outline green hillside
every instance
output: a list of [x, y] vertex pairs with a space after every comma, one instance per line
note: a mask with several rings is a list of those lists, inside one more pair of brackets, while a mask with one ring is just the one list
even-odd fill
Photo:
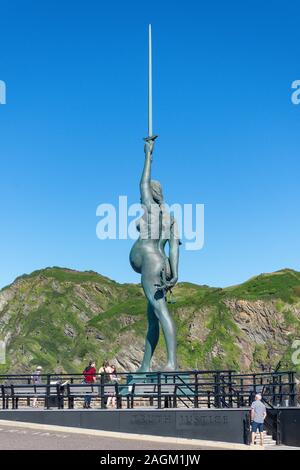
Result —
[[[0, 372], [14, 371], [19, 372], [29, 371], [38, 364], [43, 366], [45, 371], [81, 372], [87, 361], [94, 357], [99, 365], [106, 358], [114, 361], [119, 370], [135, 370], [141, 361], [146, 330], [146, 304], [140, 285], [119, 284], [94, 272], [80, 272], [56, 267], [41, 270], [17, 278], [15, 282], [0, 291], [0, 338], [7, 342], [7, 364], [0, 366]], [[223, 289], [180, 282], [174, 290], [175, 303], [170, 303], [169, 307], [174, 316], [178, 332], [178, 359], [180, 368], [190, 369], [217, 368], [232, 368], [243, 371], [268, 369], [274, 367], [281, 359], [291, 367], [292, 344], [295, 339], [300, 338], [300, 273], [286, 269], [273, 273], [259, 275], [242, 284]], [[161, 336], [153, 367], [163, 366], [165, 360], [164, 345]]]

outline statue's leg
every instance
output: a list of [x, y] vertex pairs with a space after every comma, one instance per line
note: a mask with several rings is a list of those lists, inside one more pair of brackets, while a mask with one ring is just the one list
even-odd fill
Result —
[[163, 291], [157, 291], [154, 296], [154, 311], [161, 325], [163, 332], [167, 350], [167, 363], [164, 370], [177, 370], [176, 349], [177, 345], [176, 340], [176, 327], [173, 319], [169, 312], [166, 301], [162, 292]]
[[148, 320], [148, 329], [146, 338], [144, 355], [142, 363], [139, 369], [142, 372], [146, 372], [150, 371], [150, 366], [151, 360], [158, 342], [159, 336], [159, 322], [157, 317], [154, 312], [151, 302], [148, 302], [147, 316]]
[[[152, 257], [144, 261], [141, 280], [145, 295], [152, 307], [151, 318], [150, 324], [155, 325], [155, 331], [159, 330], [158, 329], [159, 322], [162, 328], [166, 344], [167, 352], [167, 364], [164, 370], [176, 370], [176, 328], [173, 320], [168, 310], [166, 301], [162, 290], [157, 289], [157, 285], [161, 285], [161, 271], [164, 266], [164, 262], [160, 255]], [[149, 357], [153, 354], [154, 348], [151, 349], [151, 344], [154, 344], [152, 339], [152, 343], [147, 341], [149, 353], [147, 357]], [[157, 321], [154, 323], [153, 311]], [[157, 337], [154, 334], [152, 338]]]

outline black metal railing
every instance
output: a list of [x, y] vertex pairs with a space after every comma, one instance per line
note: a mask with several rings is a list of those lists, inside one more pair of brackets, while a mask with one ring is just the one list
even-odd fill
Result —
[[157, 372], [142, 373], [136, 372], [117, 374], [109, 380], [106, 373], [97, 374], [93, 383], [83, 383], [83, 374], [41, 374], [36, 384], [36, 374], [10, 374], [0, 375], [0, 388], [2, 408], [30, 406], [34, 397], [43, 402], [46, 408], [53, 407], [62, 408], [67, 406], [71, 408], [78, 406], [88, 397], [92, 399], [93, 406], [104, 409], [110, 401], [118, 408], [151, 407], [161, 408], [182, 406], [190, 408], [220, 408], [249, 407], [256, 393], [262, 393], [264, 401], [270, 409], [280, 406], [297, 406], [296, 399], [296, 385], [293, 371], [280, 371], [264, 373], [242, 374], [232, 370], [211, 370], [205, 371], [197, 370], [195, 371]]

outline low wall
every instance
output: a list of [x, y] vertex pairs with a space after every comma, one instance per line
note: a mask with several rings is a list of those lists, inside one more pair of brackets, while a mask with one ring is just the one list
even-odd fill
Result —
[[0, 410], [0, 419], [16, 421], [66, 426], [120, 432], [164, 436], [212, 440], [225, 442], [246, 443], [246, 419], [249, 412], [247, 409], [206, 409], [180, 410], [176, 409], [164, 410], [92, 410], [25, 410], [19, 409], [17, 410]]
[[291, 408], [285, 409], [283, 408], [279, 410], [280, 416], [280, 421], [281, 441], [283, 444], [291, 446], [300, 446], [300, 408], [299, 407], [295, 408]]

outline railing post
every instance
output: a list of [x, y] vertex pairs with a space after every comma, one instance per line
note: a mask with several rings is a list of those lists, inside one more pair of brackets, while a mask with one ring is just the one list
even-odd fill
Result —
[[277, 445], [281, 445], [282, 444], [281, 433], [281, 411], [279, 410], [277, 410], [276, 419], [276, 443]]
[[276, 382], [277, 384], [276, 380], [275, 375], [272, 375], [272, 403], [275, 407], [276, 403]]
[[157, 374], [157, 391], [158, 395], [157, 399], [158, 403], [158, 409], [161, 409], [161, 374], [159, 371]]
[[72, 407], [72, 402], [70, 394], [70, 384], [67, 383], [67, 392], [68, 408], [71, 409]]
[[229, 389], [229, 405], [231, 409], [233, 406], [233, 395], [232, 378], [232, 373], [230, 370], [228, 373]]
[[246, 445], [250, 445], [250, 436], [251, 426], [250, 417], [249, 413], [247, 413], [244, 420], [243, 419], [244, 429], [244, 442]]
[[296, 406], [296, 402], [295, 397], [296, 399], [295, 386], [295, 376], [294, 372], [289, 372], [288, 381], [289, 379], [289, 387], [290, 401], [289, 399], [290, 406]]
[[218, 372], [217, 371], [214, 375], [214, 383], [215, 381], [214, 390], [214, 396], [215, 394], [214, 400], [215, 406], [216, 408], [220, 408], [221, 401], [220, 398], [220, 373]]
[[255, 395], [257, 391], [256, 386], [256, 374], [253, 374], [253, 383], [254, 393]]
[[133, 409], [134, 407], [134, 403], [135, 387], [135, 382], [132, 386], [132, 388], [130, 400], [130, 408]]
[[283, 406], [283, 400], [282, 385], [282, 375], [279, 375], [279, 391], [278, 389], [279, 395], [279, 400], [280, 406]]
[[244, 407], [244, 379], [242, 378], [240, 378], [240, 390], [241, 396], [239, 400], [240, 406]]
[[104, 381], [104, 373], [101, 373], [100, 378], [100, 386], [101, 404], [101, 409], [105, 409], [106, 408], [105, 397], [105, 391], [104, 386], [105, 388]]
[[[27, 406], [30, 407], [30, 397], [28, 397], [27, 400]], [[27, 384], [30, 385], [31, 381], [31, 380], [30, 376], [27, 380]]]
[[253, 390], [254, 391], [250, 392], [249, 401], [249, 407], [253, 401], [254, 401], [256, 393], [257, 393], [257, 389], [256, 386], [257, 388], [256, 379], [256, 374], [253, 374]]
[[49, 374], [47, 374], [46, 379], [46, 408], [49, 409], [50, 407], [50, 385], [51, 375]]
[[60, 383], [56, 383], [56, 389], [57, 405], [58, 409], [61, 409], [62, 408], [61, 403], [61, 398]]
[[177, 408], [177, 386], [178, 385], [174, 384], [174, 388], [173, 403], [173, 408]]
[[120, 397], [119, 390], [119, 386], [117, 381], [115, 384], [115, 391], [116, 401], [116, 405], [117, 409], [121, 408]]
[[10, 393], [12, 401], [12, 409], [15, 409], [15, 402], [14, 391], [14, 387], [12, 383], [10, 386], [11, 393], [10, 391]]
[[195, 381], [194, 398], [194, 407], [197, 408], [199, 407], [199, 387], [198, 378], [198, 374], [199, 373], [195, 372]]

